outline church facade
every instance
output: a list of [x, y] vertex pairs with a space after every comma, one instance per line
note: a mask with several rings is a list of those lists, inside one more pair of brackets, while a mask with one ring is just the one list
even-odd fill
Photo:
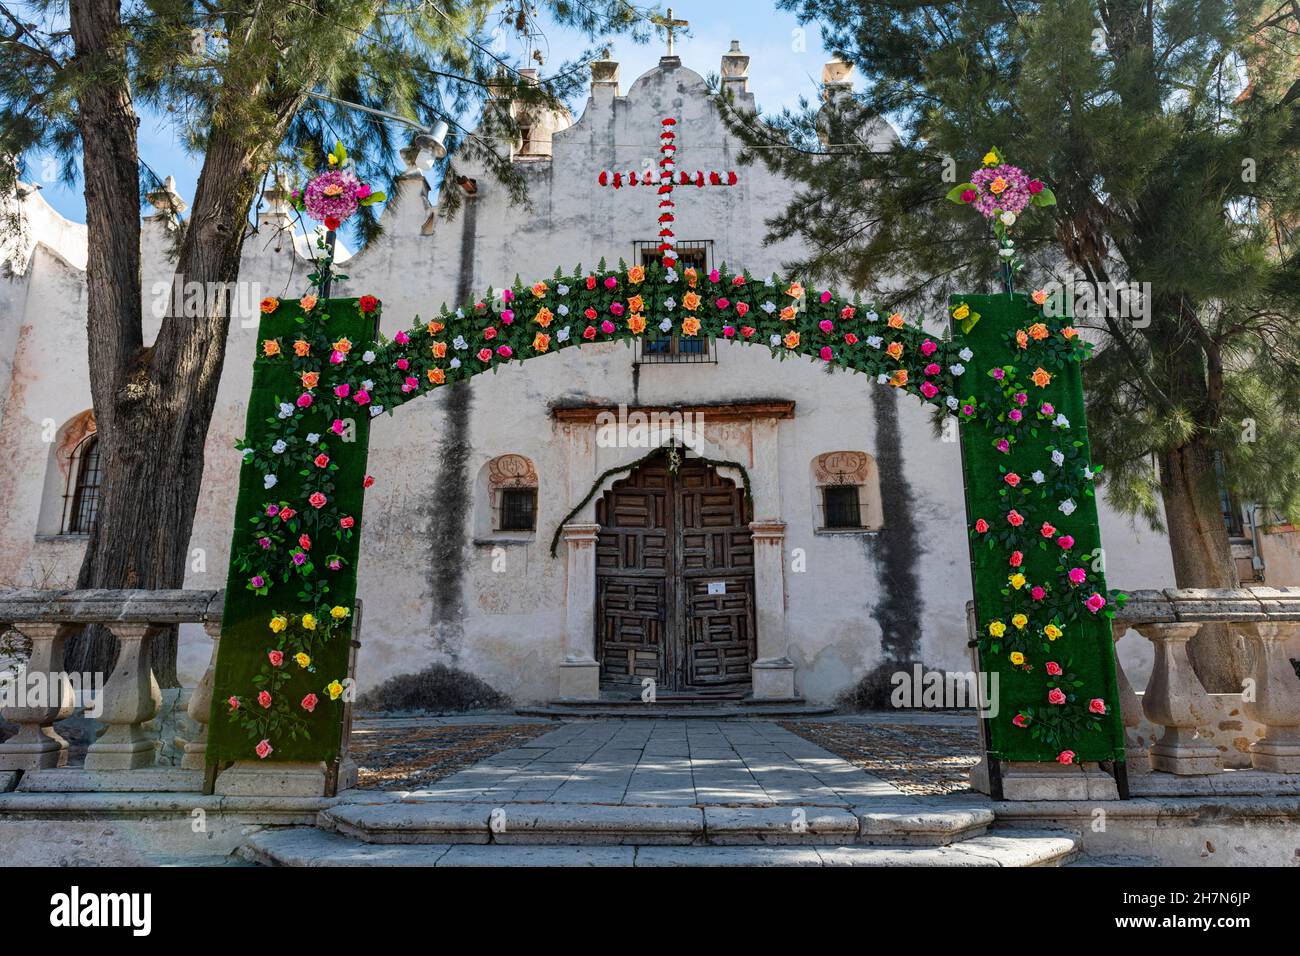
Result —
[[[361, 690], [439, 661], [473, 673], [520, 703], [636, 692], [648, 676], [667, 693], [832, 701], [864, 678], [916, 661], [937, 669], [969, 671], [965, 609], [970, 587], [959, 449], [953, 434], [935, 435], [926, 409], [889, 390], [801, 359], [775, 369], [765, 350], [683, 339], [658, 345], [610, 343], [559, 352], [443, 391], [373, 425], [359, 594], [365, 605], [357, 674]], [[735, 185], [680, 190], [675, 227], [680, 263], [706, 270], [725, 263], [761, 276], [778, 271], [798, 248], [764, 243], [765, 219], [783, 209], [792, 188], [759, 166], [742, 166], [702, 76], [669, 56], [623, 91], [616, 62], [599, 61], [582, 116], [535, 116], [512, 156], [528, 183], [529, 206], [514, 206], [488, 175], [461, 168], [462, 207], [453, 218], [440, 214], [421, 172], [410, 166], [384, 216], [382, 237], [348, 261], [334, 295], [376, 294], [384, 301], [383, 331], [390, 335], [447, 304], [465, 304], [519, 276], [528, 282], [599, 261], [647, 263], [658, 247], [656, 191], [599, 184], [600, 171], [644, 169], [657, 158], [662, 118], [676, 118], [678, 169], [736, 171]], [[6, 361], [0, 424], [0, 585], [70, 587], [76, 575], [99, 488], [85, 354], [85, 229], [60, 219], [33, 190], [21, 198], [28, 235], [6, 252], [12, 275], [0, 283], [0, 353]], [[218, 405], [202, 455], [206, 464], [186, 586], [223, 586], [256, 334], [257, 300], [301, 295], [310, 269], [283, 189], [268, 190], [247, 242]], [[1114, 513], [1100, 501], [1108, 578], [1115, 587], [1172, 587], [1168, 542]], [[172, 277], [166, 254], [174, 214], [164, 209], [144, 223], [146, 335], [157, 328]], [[734, 45], [721, 62], [722, 81], [741, 108], [754, 106], [746, 81], [747, 57]], [[182, 632], [181, 679], [195, 681], [209, 658], [207, 639], [197, 627]], [[1126, 664], [1139, 687], [1145, 668], [1136, 639]], [[830, 70], [828, 86], [847, 82]]]

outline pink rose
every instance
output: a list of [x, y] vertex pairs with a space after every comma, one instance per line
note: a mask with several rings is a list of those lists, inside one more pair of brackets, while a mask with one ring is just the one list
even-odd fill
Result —
[[505, 359], [509, 359], [513, 353], [511, 346], [504, 344], [498, 346], [496, 351], [499, 356]]
[[352, 398], [359, 405], [365, 405], [370, 403], [370, 394], [364, 389], [359, 389]]
[[819, 357], [824, 361], [828, 362], [832, 360], [833, 356], [833, 352], [830, 346], [823, 346], [819, 351]]
[[345, 383], [335, 386], [334, 391], [335, 396], [341, 399], [347, 397], [350, 393], [350, 386]]
[[1040, 586], [1033, 586], [1030, 592], [1032, 600], [1039, 601], [1044, 599], [1046, 594], [1045, 589]]
[[744, 302], [738, 302], [736, 305], [736, 311], [738, 316], [743, 318], [746, 315], [750, 308], [748, 304]]
[[977, 198], [977, 194], [974, 190], [968, 189], [962, 192], [960, 196], [962, 202], [968, 204], [975, 202]]
[[259, 705], [265, 709], [267, 709], [271, 706], [272, 698], [269, 692], [265, 690], [263, 690], [258, 693], [257, 700]]
[[1106, 599], [1099, 594], [1094, 592], [1085, 602], [1085, 605], [1089, 611], [1095, 614], [1107, 605]]
[[605, 334], [611, 334], [616, 330], [616, 326], [609, 320], [603, 320], [600, 327], [601, 332]]
[[1088, 709], [1091, 713], [1103, 715], [1107, 712], [1104, 700], [1100, 698], [1094, 698], [1089, 701]]
[[1071, 750], [1062, 750], [1056, 759], [1060, 763], [1064, 765], [1069, 765], [1074, 763], [1076, 758], [1075, 752]]
[[831, 301], [832, 297], [831, 291], [827, 290], [822, 292], [819, 297], [819, 301], [823, 304], [827, 304]]
[[282, 650], [271, 650], [267, 655], [272, 666], [277, 667], [282, 666], [284, 658]]
[[512, 325], [515, 315], [513, 311], [514, 310], [506, 309], [502, 311], [500, 318], [503, 324], [508, 325]]
[[920, 349], [922, 354], [928, 357], [936, 351], [938, 347], [936, 343], [931, 340], [927, 339], [922, 343]]
[[327, 503], [327, 499], [325, 495], [319, 491], [312, 493], [308, 500], [310, 504], [315, 508], [319, 510], [321, 508]]
[[611, 290], [617, 287], [617, 280], [615, 277], [611, 276], [606, 278], [604, 283], [606, 288]]
[[1023, 525], [1025, 519], [1014, 509], [1008, 513], [1008, 521], [1012, 526], [1017, 527]]
[[938, 394], [939, 390], [931, 381], [924, 381], [920, 387], [921, 394], [926, 398], [933, 398]]
[[730, 305], [730, 301], [725, 298], [718, 298], [715, 303], [716, 307], [720, 310], [726, 310]]
[[1020, 482], [1020, 478], [1018, 474], [1014, 472], [1009, 472], [1003, 477], [1006, 484], [1012, 487], [1017, 487]]
[[1013, 725], [1019, 728], [1024, 728], [1028, 726], [1029, 722], [1025, 715], [1018, 713], [1012, 720]]
[[397, 344], [402, 345], [408, 344], [410, 340], [408, 334], [404, 331], [400, 331], [395, 334], [394, 340]]
[[1050, 661], [1045, 666], [1047, 674], [1051, 676], [1060, 676], [1063, 672], [1058, 662]]
[[1086, 580], [1087, 576], [1086, 570], [1080, 567], [1069, 569], [1068, 576], [1071, 583], [1076, 586], [1082, 584]]
[[1067, 550], [1071, 549], [1075, 543], [1075, 539], [1069, 535], [1064, 535], [1057, 538], [1057, 543], [1062, 549]]
[[832, 332], [834, 328], [834, 323], [829, 319], [824, 319], [819, 322], [819, 329], [824, 333], [828, 334]]
[[976, 532], [982, 534], [988, 531], [989, 525], [985, 519], [981, 518], [975, 522], [975, 528]]
[[497, 328], [489, 326], [483, 330], [483, 338], [486, 340], [492, 340], [498, 335]]
[[338, 350], [332, 350], [329, 360], [331, 364], [341, 364], [346, 361], [346, 354]]
[[610, 310], [611, 314], [617, 316], [621, 316], [625, 313], [625, 308], [622, 303], [618, 302], [611, 303]]
[[348, 529], [353, 527], [355, 522], [353, 517], [349, 516], [342, 517], [339, 523], [341, 528]]
[[297, 407], [302, 408], [306, 408], [312, 406], [314, 399], [310, 393], [303, 393], [297, 398], [296, 403]]
[[239, 709], [240, 703], [236, 696], [233, 695], [228, 698], [228, 704], [231, 712]]
[[728, 325], [723, 327], [722, 331], [725, 338], [734, 338], [736, 330], [733, 326]]
[[1066, 695], [1058, 688], [1054, 688], [1049, 691], [1048, 698], [1049, 703], [1056, 705], [1063, 705], [1066, 701]]
[[1010, 566], [1018, 568], [1022, 565], [1023, 559], [1023, 553], [1018, 550], [1012, 553], [1009, 560]]
[[335, 419], [330, 426], [332, 432], [336, 434], [341, 435], [346, 431], [346, 424], [343, 420]]
[[263, 739], [256, 745], [255, 752], [259, 758], [264, 759], [272, 753], [274, 750], [267, 739]]
[[477, 356], [480, 361], [486, 363], [490, 361], [492, 357], [492, 350], [486, 347], [479, 350]]
[[309, 713], [313, 713], [318, 701], [317, 694], [309, 693], [301, 700], [301, 707]]
[[1002, 453], [1008, 453], [1010, 449], [1010, 442], [1006, 439], [1000, 439], [994, 444], [997, 450]]

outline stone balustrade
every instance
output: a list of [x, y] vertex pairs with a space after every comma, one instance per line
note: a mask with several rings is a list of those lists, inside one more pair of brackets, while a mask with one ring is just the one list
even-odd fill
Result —
[[[1225, 769], [1223, 749], [1212, 742], [1215, 735], [1212, 723], [1221, 714], [1193, 671], [1187, 646], [1205, 624], [1227, 624], [1250, 640], [1254, 659], [1240, 696], [1240, 708], [1264, 733], [1247, 746], [1251, 768], [1275, 773], [1300, 774], [1300, 677], [1292, 660], [1300, 656], [1300, 588], [1253, 587], [1234, 589], [1135, 590], [1112, 624], [1116, 642], [1131, 628], [1153, 644], [1155, 652], [1151, 676], [1140, 703], [1119, 666], [1120, 697], [1127, 738], [1127, 763], [1130, 776], [1154, 770], [1182, 776], [1214, 775]], [[1162, 736], [1147, 748], [1141, 743], [1136, 732], [1143, 716], [1163, 730]]]
[[202, 771], [224, 591], [176, 590], [0, 590], [0, 631], [17, 630], [29, 640], [31, 649], [11, 704], [0, 709], [5, 719], [18, 725], [20, 731], [0, 744], [0, 778], [66, 767], [69, 746], [52, 725], [74, 713], [73, 682], [62, 667], [66, 639], [86, 625], [99, 624], [111, 631], [120, 643], [117, 663], [102, 685], [100, 720], [107, 728], [88, 748], [85, 763], [86, 772], [137, 771], [155, 767], [156, 743], [142, 727], [158, 713], [161, 692], [149, 664], [152, 641], [163, 627], [184, 623], [201, 623], [214, 642], [210, 664], [190, 700], [188, 714], [202, 728], [199, 736], [186, 744], [181, 767], [183, 771]]

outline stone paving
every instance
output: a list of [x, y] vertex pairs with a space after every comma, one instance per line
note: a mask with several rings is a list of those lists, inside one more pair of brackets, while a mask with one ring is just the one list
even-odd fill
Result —
[[903, 791], [771, 721], [662, 720], [575, 721], [494, 755], [426, 787], [409, 792], [409, 798], [466, 801], [541, 801], [563, 803], [679, 806], [706, 804], [854, 806], [875, 798], [898, 798]]

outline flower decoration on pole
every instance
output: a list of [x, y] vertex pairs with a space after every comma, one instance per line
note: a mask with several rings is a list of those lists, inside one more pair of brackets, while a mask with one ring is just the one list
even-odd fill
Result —
[[1032, 178], [1020, 168], [1005, 162], [1000, 151], [995, 147], [983, 157], [982, 166], [972, 173], [969, 181], [953, 187], [947, 194], [947, 200], [962, 205], [972, 206], [991, 224], [997, 243], [1005, 291], [1012, 294], [1014, 276], [1025, 266], [1018, 256], [1010, 231], [1026, 208], [1032, 206], [1048, 207], [1056, 204], [1054, 193], [1039, 180]]
[[311, 178], [304, 188], [292, 190], [291, 201], [294, 208], [324, 225], [326, 233], [317, 236], [316, 247], [323, 253], [317, 258], [319, 270], [308, 278], [323, 296], [328, 296], [332, 278], [347, 278], [333, 274], [332, 267], [337, 231], [343, 223], [357, 212], [360, 207], [382, 202], [386, 199], [386, 194], [375, 190], [359, 180], [352, 167], [352, 162], [343, 143], [337, 142], [327, 157], [328, 168]]

